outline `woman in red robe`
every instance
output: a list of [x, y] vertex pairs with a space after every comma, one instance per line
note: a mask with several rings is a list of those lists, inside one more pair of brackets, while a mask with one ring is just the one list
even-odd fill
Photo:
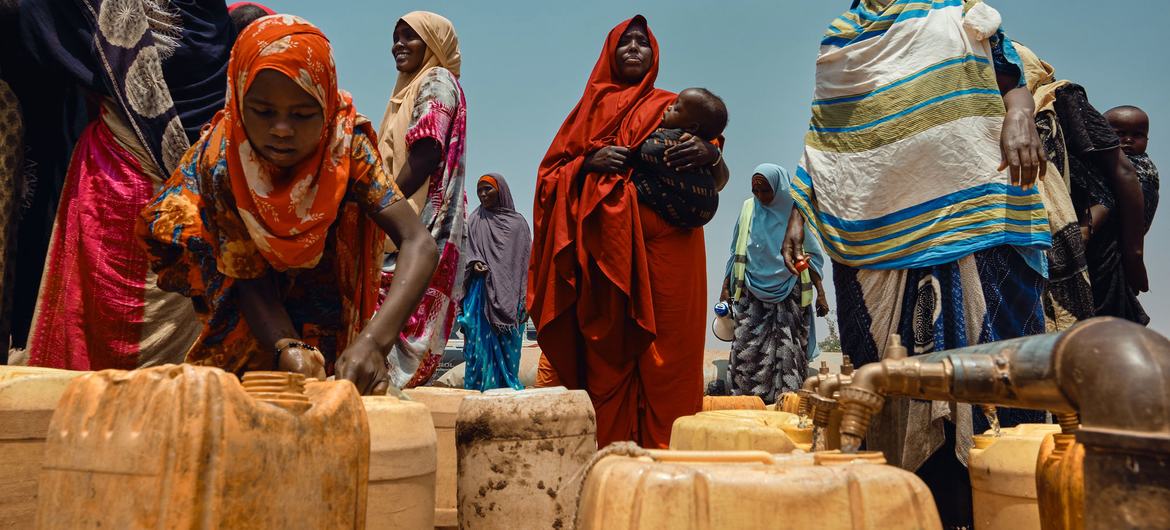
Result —
[[[676, 99], [676, 94], [653, 87], [660, 63], [657, 42], [640, 14], [611, 30], [582, 97], [560, 129], [540, 166], [534, 208], [534, 245], [529, 274], [528, 303], [543, 353], [538, 385], [558, 384], [588, 391], [597, 413], [599, 446], [629, 439], [647, 447], [667, 447], [674, 419], [701, 410], [706, 291], [705, 252], [703, 230], [672, 227], [648, 207], [640, 207], [630, 177], [635, 148], [659, 126], [666, 108]], [[692, 136], [666, 153], [668, 163], [684, 171], [703, 166], [712, 166], [720, 189], [729, 175], [718, 147]]]

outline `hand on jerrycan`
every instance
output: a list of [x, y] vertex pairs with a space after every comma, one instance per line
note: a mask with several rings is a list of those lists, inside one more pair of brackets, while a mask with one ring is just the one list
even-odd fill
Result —
[[322, 353], [316, 349], [296, 347], [289, 347], [282, 351], [279, 362], [279, 370], [284, 371], [303, 374], [307, 379], [314, 378], [323, 381], [327, 378], [324, 366], [325, 361]]

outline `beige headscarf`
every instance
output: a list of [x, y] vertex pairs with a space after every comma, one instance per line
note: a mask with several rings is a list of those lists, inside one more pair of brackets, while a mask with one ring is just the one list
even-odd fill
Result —
[[[457, 79], [460, 75], [461, 57], [458, 39], [453, 24], [447, 19], [437, 14], [424, 11], [414, 11], [400, 18], [421, 36], [427, 47], [422, 65], [413, 73], [399, 73], [396, 84], [380, 126], [379, 135], [379, 149], [391, 177], [396, 180], [407, 158], [406, 136], [415, 102], [425, 75], [429, 70], [439, 67], [447, 68]], [[411, 205], [419, 212], [426, 196], [429, 185], [429, 178], [410, 198]]]

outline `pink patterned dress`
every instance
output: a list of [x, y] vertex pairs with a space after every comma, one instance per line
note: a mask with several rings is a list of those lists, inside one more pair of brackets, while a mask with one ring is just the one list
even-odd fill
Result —
[[[466, 243], [467, 203], [465, 190], [466, 104], [463, 92], [455, 76], [449, 70], [439, 67], [427, 71], [415, 102], [406, 136], [407, 149], [420, 139], [434, 139], [440, 146], [444, 156], [435, 171], [430, 176], [424, 203], [418, 205], [420, 218], [436, 242], [440, 252], [439, 262], [422, 301], [408, 320], [389, 358], [391, 382], [400, 389], [426, 383], [434, 373], [452, 330], [456, 311], [463, 297], [464, 247]], [[384, 263], [381, 294], [383, 298], [392, 281], [398, 252], [387, 252]]]

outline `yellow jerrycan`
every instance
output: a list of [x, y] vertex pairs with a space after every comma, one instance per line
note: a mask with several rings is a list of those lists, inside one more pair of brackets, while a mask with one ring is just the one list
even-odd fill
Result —
[[968, 465], [976, 530], [1040, 530], [1040, 523], [1036, 483], [1037, 458], [1043, 440], [1048, 435], [1060, 432], [1059, 425], [1033, 424], [1025, 424], [1014, 427], [1002, 429], [999, 437], [989, 434], [975, 436]]
[[0, 365], [0, 528], [32, 528], [35, 523], [38, 483], [47, 431], [58, 402], [70, 381], [84, 372], [14, 366]]
[[1047, 436], [1042, 442], [1037, 459], [1037, 471], [1036, 482], [1039, 504], [1040, 527], [1044, 530], [1083, 530], [1085, 516], [1084, 465], [1085, 447], [1075, 441], [1075, 434], [1054, 433]]
[[370, 433], [370, 448], [366, 529], [371, 530], [417, 528], [431, 528], [435, 526], [436, 433], [432, 423], [430, 411], [423, 404], [385, 396], [366, 396], [361, 398], [366, 411]]
[[478, 391], [448, 388], [426, 387], [417, 387], [403, 391], [409, 398], [426, 406], [430, 412], [437, 439], [437, 458], [434, 526], [442, 528], [456, 527], [458, 523], [457, 506], [457, 456], [455, 434], [455, 427], [459, 409], [464, 398], [470, 395], [479, 395]]
[[492, 390], [464, 398], [457, 423], [459, 527], [464, 530], [510, 530], [518, 528], [571, 528], [581, 476], [579, 472], [596, 452], [596, 420], [591, 401], [586, 391], [553, 387], [517, 391], [509, 389]]
[[797, 449], [810, 451], [812, 436], [811, 424], [802, 428], [800, 418], [794, 414], [767, 410], [724, 410], [704, 412], [691, 416], [680, 417], [673, 425], [669, 447], [674, 450], [710, 451], [758, 450], [776, 454], [792, 452]]
[[277, 372], [251, 372], [242, 381], [216, 368], [172, 365], [126, 372], [109, 370], [76, 377], [65, 392], [49, 427], [39, 491], [38, 529], [303, 528], [363, 529], [365, 522], [370, 436], [365, 410], [356, 389], [348, 381], [306, 384], [303, 375]]
[[707, 452], [649, 450], [640, 455], [604, 457], [589, 472], [583, 488], [577, 529], [582, 530], [706, 530], [710, 529], [775, 530], [842, 529], [859, 530], [934, 530], [942, 527], [929, 489], [912, 473], [884, 464], [880, 454], [846, 455], [827, 453], [775, 455], [760, 451]]
[[704, 396], [702, 407], [702, 411], [729, 410], [765, 410], [766, 406], [762, 399], [757, 396]]

